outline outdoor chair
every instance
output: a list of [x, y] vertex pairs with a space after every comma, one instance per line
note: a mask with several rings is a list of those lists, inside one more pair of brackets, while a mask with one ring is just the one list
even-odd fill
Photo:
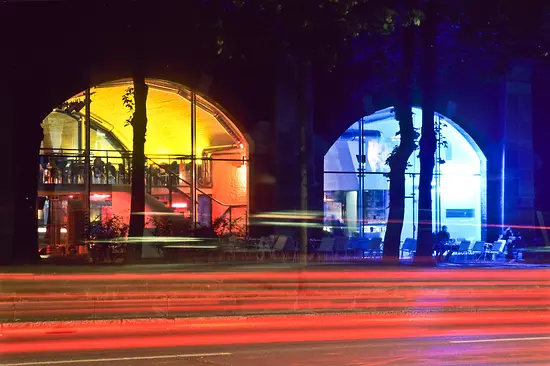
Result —
[[467, 240], [463, 240], [458, 243], [460, 243], [458, 248], [455, 253], [457, 256], [462, 254], [465, 256], [467, 256], [470, 251], [471, 243], [472, 242]]
[[493, 243], [492, 249], [486, 250], [486, 254], [490, 255], [490, 260], [495, 260], [499, 258], [503, 253], [504, 249], [506, 245], [506, 240], [498, 240]]
[[323, 237], [320, 244], [318, 248], [316, 249], [315, 254], [319, 261], [324, 254], [325, 260], [328, 260], [329, 254], [332, 255], [334, 252], [334, 238], [330, 237]]
[[365, 251], [369, 249], [368, 248], [369, 239], [365, 238], [353, 237], [349, 239], [349, 248], [352, 253], [353, 256], [359, 256], [363, 259], [365, 255]]
[[270, 253], [272, 258], [276, 258], [279, 254], [283, 260], [286, 260], [290, 255], [295, 261], [297, 252], [295, 243], [293, 239], [288, 236], [282, 235], [278, 236], [273, 248]]
[[234, 245], [230, 248], [228, 248], [227, 253], [230, 257], [230, 259], [236, 259], [237, 257], [241, 259], [246, 260], [255, 259], [257, 263], [265, 259], [266, 254], [270, 254], [272, 251], [272, 246], [268, 238], [255, 239], [247, 238], [242, 241], [238, 241], [236, 245]]
[[359, 238], [354, 236], [349, 238], [349, 249], [352, 255], [352, 256], [356, 256], [356, 255], [359, 251]]
[[277, 241], [278, 237], [277, 235], [276, 235], [270, 235], [268, 238], [271, 243], [271, 244], [272, 249]]
[[408, 252], [409, 256], [413, 256], [416, 252], [417, 248], [417, 240], [413, 238], [406, 238], [401, 248], [401, 256], [403, 259], [403, 257], [404, 252]]
[[263, 237], [258, 240], [250, 243], [249, 247], [250, 247], [255, 256], [257, 262], [264, 261], [267, 255], [272, 252], [273, 244], [270, 240], [269, 238]]
[[467, 255], [471, 254], [475, 257], [474, 258], [479, 260], [484, 254], [485, 253], [486, 243], [483, 241], [476, 241], [469, 251], [467, 251]]
[[226, 238], [222, 241], [221, 240], [221, 245], [223, 249], [223, 256], [224, 260], [235, 260], [239, 259], [237, 257], [240, 251], [239, 248], [239, 243], [237, 238], [233, 236]]
[[372, 238], [368, 241], [367, 246], [367, 258], [370, 257], [375, 258], [379, 256], [381, 252], [382, 242], [382, 238], [378, 237], [379, 238]]
[[274, 242], [272, 237], [261, 237], [258, 244], [258, 248], [263, 249], [272, 249], [274, 245]]
[[345, 258], [347, 256], [349, 248], [349, 238], [346, 236], [338, 236], [334, 237], [334, 252], [339, 255], [343, 254]]

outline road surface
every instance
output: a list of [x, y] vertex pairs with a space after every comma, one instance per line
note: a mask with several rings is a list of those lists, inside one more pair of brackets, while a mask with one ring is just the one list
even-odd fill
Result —
[[1, 364], [5, 366], [58, 365], [68, 364], [77, 365], [107, 364], [112, 365], [265, 365], [425, 365], [550, 364], [550, 312], [541, 311], [511, 312], [492, 312], [483, 313], [452, 312], [411, 315], [385, 314], [340, 314], [199, 318], [187, 318], [176, 321], [136, 320], [123, 323], [74, 323], [63, 326], [53, 323], [3, 328], [0, 351]]
[[442, 269], [355, 269], [344, 268], [329, 270], [280, 270], [243, 272], [145, 273], [80, 274], [76, 273], [58, 274], [0, 274], [0, 323], [80, 319], [169, 318], [205, 316], [345, 312], [370, 313], [389, 312], [412, 313], [436, 311], [481, 311], [506, 310], [510, 311], [545, 310], [550, 309], [550, 272], [547, 268], [533, 269], [474, 268]]
[[[132, 365], [136, 366], [157, 365], [174, 365], [197, 366], [211, 365], [232, 366], [334, 365], [488, 365], [550, 365], [550, 335], [532, 333], [519, 336], [462, 337], [442, 337], [399, 339], [379, 339], [336, 341], [262, 343], [258, 344], [217, 346], [150, 348], [98, 351], [76, 351], [57, 353], [30, 353], [0, 356], [1, 365], [8, 366], [69, 365]], [[64, 336], [51, 336], [51, 341], [64, 342]]]
[[335, 270], [186, 273], [50, 274], [2, 274], [3, 290], [0, 294], [0, 364], [14, 366], [63, 365], [216, 365], [224, 366], [335, 365], [550, 365], [550, 278], [548, 269], [507, 270], [496, 268], [463, 269]]

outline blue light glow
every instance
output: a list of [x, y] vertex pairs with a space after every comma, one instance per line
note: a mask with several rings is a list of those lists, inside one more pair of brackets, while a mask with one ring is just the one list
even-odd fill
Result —
[[[394, 147], [399, 143], [398, 124], [394, 117], [393, 108], [386, 108], [364, 118], [364, 140], [365, 170], [363, 202], [360, 195], [355, 194], [356, 200], [351, 200], [350, 192], [357, 192], [360, 186], [358, 174], [359, 162], [359, 134], [361, 120], [352, 124], [332, 146], [324, 157], [324, 185], [325, 195], [330, 197], [330, 215], [344, 221], [349, 235], [357, 234], [358, 208], [364, 207], [365, 226], [385, 226], [388, 200], [388, 181], [385, 175], [389, 170], [385, 162]], [[440, 178], [437, 193], [441, 196], [438, 215], [434, 215], [434, 230], [438, 225], [446, 225], [453, 236], [474, 240], [481, 240], [482, 210], [481, 205], [486, 203], [486, 183], [481, 181], [486, 178], [486, 158], [471, 137], [455, 123], [442, 115], [437, 114], [436, 118], [441, 118], [442, 135], [446, 145], [440, 145], [441, 159], [445, 163], [439, 165]], [[417, 151], [410, 157], [406, 178], [406, 209], [402, 239], [415, 236], [416, 216], [418, 193], [416, 185], [420, 171]], [[446, 217], [446, 209], [453, 210], [474, 210], [474, 217]], [[422, 118], [422, 109], [413, 107], [413, 121], [415, 128], [420, 129]], [[442, 222], [436, 222], [440, 217]], [[435, 211], [435, 198], [433, 197]]]

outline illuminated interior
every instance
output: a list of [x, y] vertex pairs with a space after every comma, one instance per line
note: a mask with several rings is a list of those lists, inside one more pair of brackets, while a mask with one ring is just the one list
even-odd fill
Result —
[[[190, 91], [178, 85], [157, 80], [148, 80], [149, 89], [147, 103], [147, 115], [148, 121], [145, 151], [146, 155], [166, 155], [170, 154], [191, 155], [191, 112]], [[131, 80], [123, 80], [99, 85], [91, 90], [92, 95], [91, 114], [96, 126], [100, 127], [104, 130], [113, 134], [127, 150], [131, 150], [133, 134], [132, 128], [125, 125], [131, 113], [122, 103], [122, 97], [127, 89], [132, 86]], [[197, 155], [201, 156], [202, 150], [210, 146], [233, 144], [247, 144], [245, 138], [229, 119], [215, 106], [199, 96], [197, 102], [197, 131], [196, 135]], [[70, 133], [76, 137], [78, 133], [67, 126], [70, 116], [62, 117], [58, 114], [47, 116], [44, 125], [45, 132], [50, 129], [56, 132], [50, 146], [64, 148], [75, 147], [77, 141], [61, 140], [65, 134]], [[84, 100], [84, 92], [82, 92], [68, 101]], [[79, 112], [84, 116], [86, 107]], [[45, 140], [45, 147], [49, 143]]]
[[[334, 143], [325, 156], [324, 167], [325, 214], [327, 222], [335, 219], [342, 221], [349, 235], [362, 235], [372, 228], [383, 237], [388, 213], [389, 193], [388, 179], [384, 174], [390, 170], [385, 161], [393, 149], [399, 143], [398, 124], [394, 117], [393, 108], [386, 108], [356, 122]], [[441, 115], [436, 115], [435, 122], [439, 137], [432, 192], [434, 231], [439, 230], [442, 225], [446, 225], [454, 238], [463, 238], [471, 240], [481, 240], [483, 235], [484, 215], [486, 200], [486, 159], [477, 145], [457, 124]], [[420, 170], [419, 165], [418, 150], [411, 155], [406, 176], [406, 207], [402, 239], [415, 238], [417, 234], [418, 184]], [[418, 108], [413, 108], [414, 127], [421, 131], [422, 111]], [[361, 139], [363, 144], [364, 166], [363, 164], [364, 177], [362, 181], [358, 173], [360, 166], [360, 149]], [[362, 231], [358, 221], [364, 221]], [[362, 133], [360, 123], [364, 123]]]
[[[248, 207], [248, 143], [242, 133], [219, 106], [196, 94], [195, 144], [196, 154], [192, 155], [192, 139], [191, 90], [180, 85], [160, 80], [148, 79], [147, 115], [148, 119], [145, 152], [150, 179], [146, 177], [148, 186], [146, 212], [173, 211], [190, 217], [193, 184], [192, 161], [197, 167], [194, 197], [197, 204], [195, 220], [206, 227], [220, 217], [228, 217], [246, 226]], [[133, 85], [131, 79], [102, 84], [91, 89], [90, 126], [90, 162], [93, 175], [92, 190], [97, 197], [110, 202], [95, 212], [102, 217], [115, 214], [129, 220], [130, 208], [129, 183], [133, 130], [126, 122], [132, 114], [122, 102], [123, 95]], [[86, 137], [86, 116], [85, 96], [83, 92], [76, 95], [50, 113], [43, 121], [44, 138], [41, 147], [41, 179], [39, 186], [39, 195], [46, 197], [64, 191], [76, 197], [83, 192], [84, 179], [74, 171], [78, 163], [82, 172]], [[95, 160], [101, 160], [104, 165], [99, 176], [95, 176]], [[175, 182], [161, 175], [170, 174], [165, 166], [170, 166], [170, 172], [175, 172]], [[91, 205], [97, 205], [101, 200], [93, 199]], [[67, 206], [68, 197], [64, 196], [63, 205]], [[38, 212], [40, 217], [47, 217], [51, 215]], [[55, 167], [52, 174], [52, 163]]]

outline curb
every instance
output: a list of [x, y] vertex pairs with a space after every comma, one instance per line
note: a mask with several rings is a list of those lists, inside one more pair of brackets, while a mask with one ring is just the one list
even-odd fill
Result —
[[[235, 322], [244, 321], [251, 318], [268, 318], [270, 317], [289, 318], [297, 314], [283, 314], [285, 315], [265, 314], [267, 315], [243, 316], [223, 316], [191, 318], [146, 318], [105, 320], [101, 319], [93, 320], [61, 321], [28, 322], [16, 323], [0, 323], [0, 337], [5, 336], [34, 336], [64, 334], [76, 333], [83, 330], [88, 331], [101, 331], [106, 329], [113, 330], [141, 329], [145, 328], [170, 330], [176, 327], [195, 326], [200, 327], [211, 324], [217, 321], [228, 322]], [[318, 314], [309, 314], [312, 315], [320, 315]]]
[[102, 319], [94, 320], [58, 321], [27, 322], [17, 323], [0, 323], [0, 336], [7, 335], [15, 335], [19, 333], [48, 334], [67, 333], [73, 333], [79, 328], [137, 328], [146, 326], [149, 327], [157, 327], [169, 329], [176, 325], [176, 318], [152, 318], [150, 319], [118, 319], [106, 320]]
[[[141, 332], [145, 330], [168, 331], [178, 328], [193, 331], [217, 331], [239, 327], [244, 329], [263, 328], [267, 325], [279, 327], [285, 325], [291, 328], [295, 326], [301, 328], [306, 324], [323, 324], [327, 322], [333, 324], [354, 324], [369, 319], [376, 325], [382, 326], [388, 322], [400, 321], [404, 324], [414, 324], [410, 322], [422, 322], [426, 319], [444, 319], [456, 321], [458, 313], [460, 318], [467, 318], [474, 324], [478, 324], [478, 320], [491, 318], [493, 322], [506, 323], [506, 319], [514, 319], [515, 311], [509, 310], [507, 311], [466, 313], [462, 312], [448, 314], [437, 312], [397, 314], [352, 314], [348, 317], [342, 318], [342, 314], [335, 313], [327, 314], [312, 313], [300, 314], [266, 314], [262, 315], [238, 316], [197, 317], [189, 318], [147, 318], [104, 320], [54, 321], [38, 322], [12, 323], [0, 323], [0, 337], [5, 335], [19, 338], [78, 333], [84, 334], [88, 333], [117, 332], [127, 331]], [[546, 321], [550, 318], [550, 314], [546, 309], [530, 313], [530, 321]], [[517, 325], [518, 321], [511, 321], [510, 325]]]
[[[438, 314], [460, 312], [469, 314], [473, 316], [481, 316], [502, 310], [489, 307], [474, 307], [466, 309], [462, 307], [453, 307], [449, 308], [425, 309], [380, 308], [373, 310], [349, 310], [329, 311], [305, 309], [301, 311], [288, 311], [263, 313], [259, 312], [232, 314], [213, 314], [209, 315], [144, 318], [89, 319], [29, 321], [19, 322], [0, 322], [0, 337], [4, 335], [22, 333], [44, 334], [67, 333], [75, 332], [80, 328], [94, 328], [99, 329], [104, 328], [117, 329], [128, 328], [139, 329], [143, 327], [169, 329], [180, 326], [203, 325], [222, 320], [229, 321], [274, 317], [281, 318], [300, 316], [369, 315], [398, 315], [412, 317], [431, 314]], [[548, 312], [550, 307], [543, 306], [532, 310]], [[518, 311], [522, 308], [509, 308], [507, 311]]]

